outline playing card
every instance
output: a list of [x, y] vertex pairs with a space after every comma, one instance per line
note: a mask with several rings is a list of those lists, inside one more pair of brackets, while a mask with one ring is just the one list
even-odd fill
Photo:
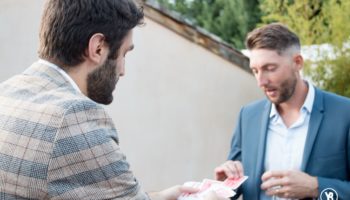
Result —
[[[188, 193], [185, 193], [181, 195], [178, 199], [179, 200], [190, 200], [198, 198], [198, 196], [199, 192], [191, 194]], [[197, 182], [191, 181], [190, 182], [186, 182], [185, 181], [184, 186], [186, 186], [194, 188], [201, 190], [202, 186], [202, 182]]]
[[236, 193], [233, 191], [236, 189], [249, 177], [245, 176], [238, 179], [227, 179], [224, 181], [218, 181], [209, 179], [205, 179], [201, 182], [187, 182], [183, 185], [199, 189], [199, 192], [191, 194], [183, 194], [177, 199], [180, 200], [201, 200], [208, 192], [213, 191], [220, 197], [227, 198], [234, 196]]
[[208, 189], [213, 185], [221, 185], [222, 183], [223, 182], [209, 179], [204, 179], [202, 182], [201, 192], [202, 191], [204, 191]]
[[234, 190], [235, 190], [249, 177], [247, 176], [243, 176], [243, 177], [236, 179], [227, 179], [224, 181], [224, 185], [233, 189]]
[[236, 194], [231, 188], [223, 186], [222, 184], [218, 185], [219, 184], [215, 184], [211, 186], [211, 188], [207, 191], [213, 191], [220, 197], [224, 198], [228, 198], [234, 196]]

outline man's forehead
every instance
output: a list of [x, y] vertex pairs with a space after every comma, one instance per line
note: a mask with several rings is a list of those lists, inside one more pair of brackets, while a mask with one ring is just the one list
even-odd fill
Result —
[[250, 51], [250, 57], [253, 58], [254, 58], [262, 56], [263, 57], [268, 56], [272, 56], [279, 55], [277, 51], [276, 50], [264, 49], [253, 49], [251, 50]]
[[257, 50], [252, 50], [249, 57], [250, 59], [250, 66], [252, 67], [256, 67], [262, 65], [263, 65], [268, 62], [273, 62], [281, 57], [276, 51], [264, 49], [255, 49]]

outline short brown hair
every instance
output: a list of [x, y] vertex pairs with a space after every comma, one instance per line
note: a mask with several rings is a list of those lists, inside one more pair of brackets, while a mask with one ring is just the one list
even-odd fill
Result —
[[40, 58], [55, 62], [66, 67], [70, 67], [78, 64], [82, 62], [90, 39], [95, 33], [102, 33], [105, 38], [105, 42], [109, 45], [110, 51], [109, 58], [117, 58], [117, 53], [127, 33], [138, 24], [142, 23], [143, 15], [142, 9], [138, 8], [132, 0], [47, 0], [42, 18], [40, 33], [40, 45], [38, 53]]
[[261, 27], [254, 30], [247, 35], [246, 42], [246, 46], [249, 50], [256, 49], [263, 49], [276, 50], [280, 54], [290, 47], [294, 46], [300, 49], [300, 41], [297, 35], [290, 30], [285, 26], [279, 23], [273, 23]]

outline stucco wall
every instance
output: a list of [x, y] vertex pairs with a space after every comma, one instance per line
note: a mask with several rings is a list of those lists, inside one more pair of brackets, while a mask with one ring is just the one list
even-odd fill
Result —
[[[120, 79], [115, 94], [115, 101], [106, 108], [112, 117], [118, 130], [122, 149], [125, 153], [133, 171], [146, 190], [156, 190], [176, 184], [181, 184], [185, 181], [194, 180], [200, 181], [204, 178], [213, 178], [213, 168], [225, 160], [229, 149], [230, 141], [238, 112], [241, 106], [262, 96], [252, 75], [244, 71], [223, 59], [181, 37], [160, 25], [147, 19], [146, 26], [135, 28], [134, 37], [135, 50], [128, 54], [126, 60], [126, 76]], [[0, 0], [0, 82], [22, 71], [37, 59], [38, 35], [39, 23], [43, 1], [39, 0], [32, 1], [24, 0]]]

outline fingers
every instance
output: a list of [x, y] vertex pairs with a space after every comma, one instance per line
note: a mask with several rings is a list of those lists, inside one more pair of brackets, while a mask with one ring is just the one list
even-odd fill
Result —
[[191, 187], [185, 186], [176, 186], [174, 187], [178, 187], [179, 192], [182, 193], [194, 193], [199, 192], [199, 189]]
[[281, 176], [274, 176], [276, 177], [271, 177], [271, 178], [265, 181], [261, 184], [261, 188], [262, 190], [279, 189], [280, 187], [289, 185], [289, 177], [284, 176], [280, 177]]
[[262, 180], [263, 182], [268, 180], [272, 178], [280, 178], [287, 175], [288, 172], [286, 171], [269, 171], [265, 172], [262, 176]]
[[236, 175], [236, 166], [235, 168], [234, 164], [231, 164], [234, 162], [227, 162], [229, 163], [224, 163], [226, 164], [222, 165], [222, 168], [226, 176], [230, 178], [231, 177], [235, 177]]
[[235, 165], [234, 165], [236, 169], [237, 175], [236, 173], [236, 178], [238, 178], [244, 176], [243, 170], [243, 166], [241, 162], [237, 161], [236, 161]]
[[220, 166], [216, 168], [215, 169], [214, 171], [215, 175], [215, 179], [221, 181], [225, 180], [227, 177], [227, 175], [226, 175], [224, 167]]
[[238, 178], [242, 177], [244, 173], [243, 170], [243, 166], [241, 162], [239, 161], [226, 161], [225, 163], [215, 169], [215, 176], [217, 180], [221, 180], [221, 181], [227, 178]]
[[176, 186], [171, 187], [161, 191], [160, 192], [150, 193], [149, 194], [152, 200], [175, 200], [182, 194], [189, 194], [194, 193], [199, 191], [199, 189], [193, 188], [192, 187], [176, 185]]
[[273, 195], [284, 198], [290, 198], [303, 199], [307, 197], [318, 197], [318, 182], [316, 177], [312, 177], [304, 172], [295, 170], [286, 170], [284, 171], [269, 171], [265, 172], [262, 176], [262, 180], [261, 189], [265, 190], [266, 194], [271, 196]]
[[280, 186], [275, 186], [277, 187], [266, 190], [266, 195], [271, 196], [275, 195], [276, 196], [281, 196], [283, 194], [282, 187]]
[[230, 199], [220, 197], [213, 191], [211, 191], [207, 193], [203, 198], [203, 200], [228, 200]]
[[273, 191], [278, 190], [278, 192], [281, 187], [282, 187], [282, 183], [281, 179], [271, 179], [262, 183], [261, 188], [262, 190], [266, 190], [267, 192], [270, 191], [275, 192]]
[[266, 191], [266, 195], [273, 196], [277, 196], [283, 198], [294, 198], [289, 188], [284, 186], [282, 187], [276, 187], [272, 189]]
[[262, 179], [263, 183], [262, 182], [261, 189], [266, 191], [266, 195], [273, 196], [277, 196], [283, 198], [291, 197], [290, 196], [290, 188], [288, 187], [289, 183], [289, 177], [290, 171], [267, 171], [262, 175]]

